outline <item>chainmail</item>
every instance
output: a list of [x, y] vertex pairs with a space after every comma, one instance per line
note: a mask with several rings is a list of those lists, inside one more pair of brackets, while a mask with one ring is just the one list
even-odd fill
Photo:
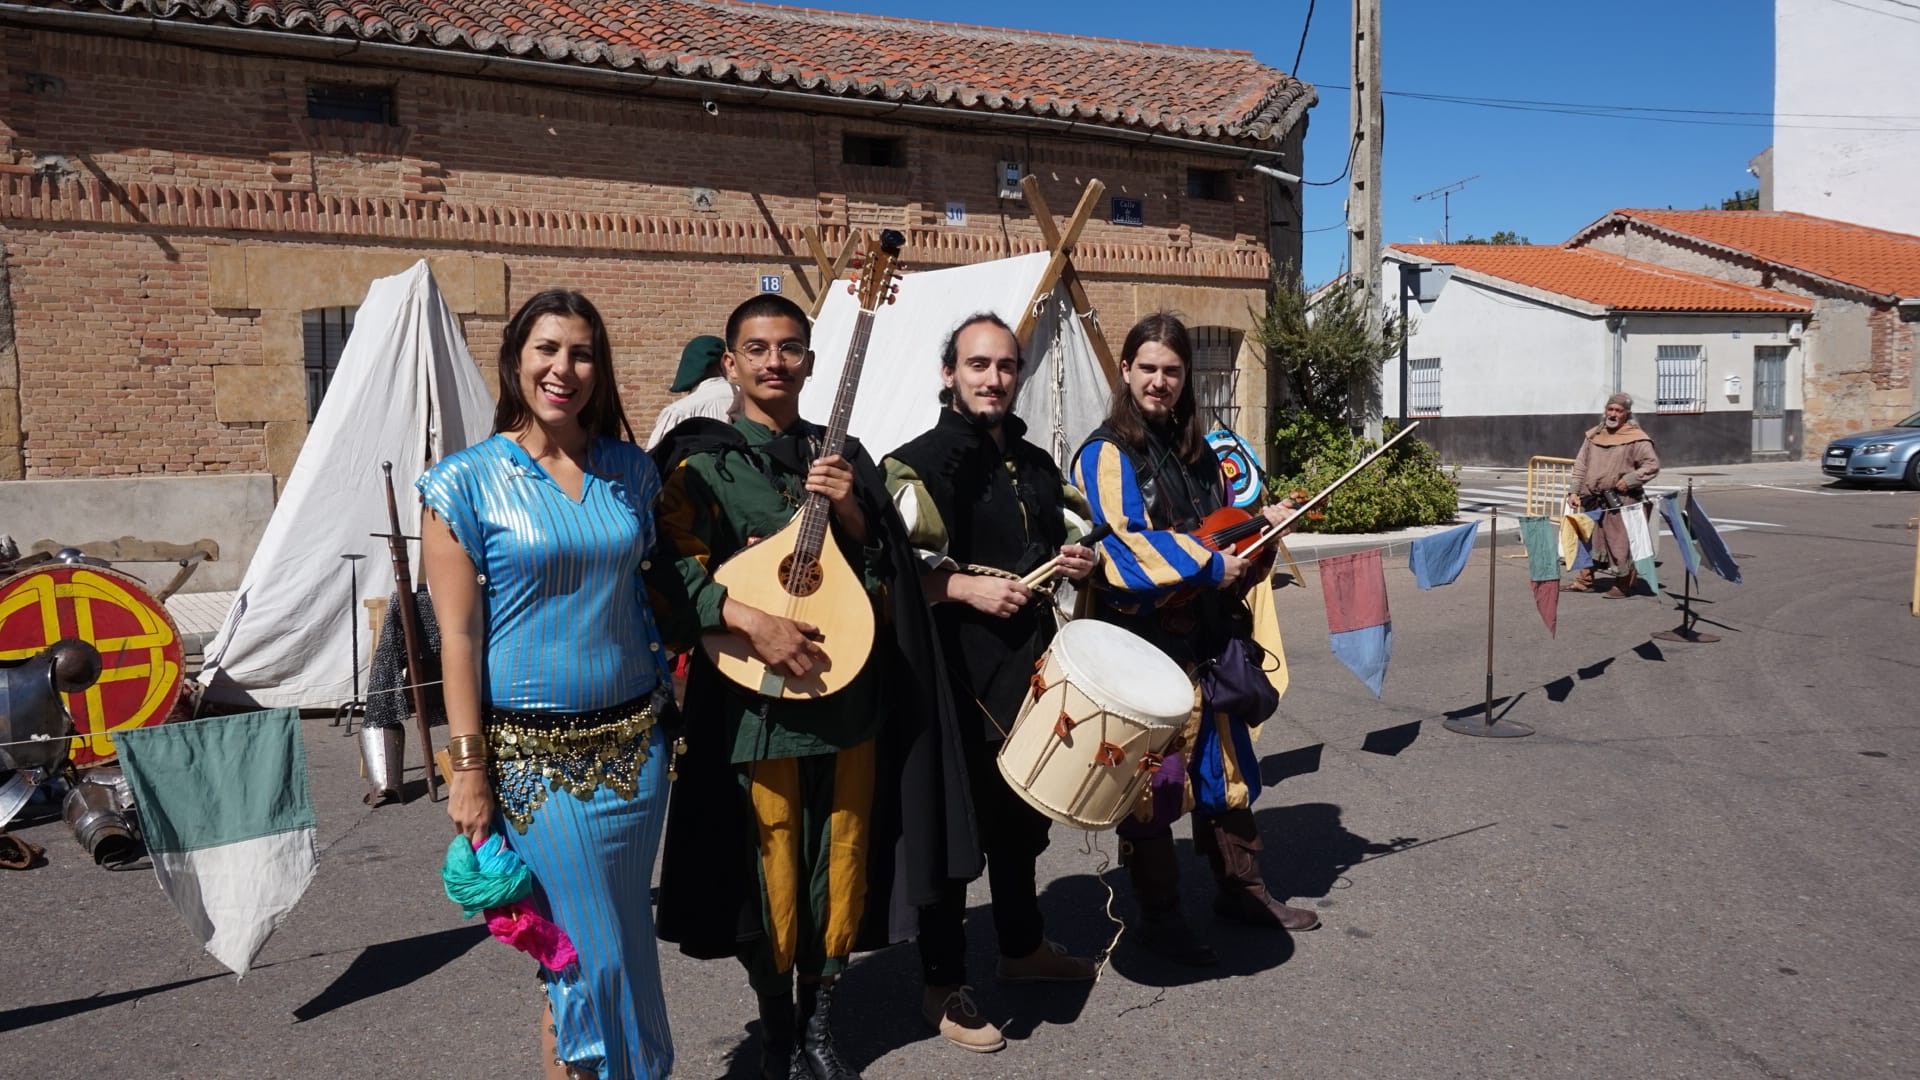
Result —
[[[409, 686], [404, 631], [401, 623], [398, 596], [397, 592], [390, 595], [380, 637], [370, 669], [364, 726], [371, 728], [400, 728], [413, 717], [412, 691], [400, 688]], [[425, 585], [416, 589], [421, 643], [425, 653], [420, 682], [429, 683], [424, 689], [429, 725], [445, 724], [444, 708], [440, 685], [440, 637], [432, 603]]]

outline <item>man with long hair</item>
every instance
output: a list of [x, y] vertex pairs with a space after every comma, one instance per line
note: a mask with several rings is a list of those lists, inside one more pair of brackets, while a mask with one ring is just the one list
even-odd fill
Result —
[[[1027, 804], [1000, 776], [994, 761], [1025, 700], [1036, 661], [1045, 654], [1056, 627], [1050, 595], [1024, 586], [1020, 578], [1056, 556], [1064, 577], [1083, 580], [1095, 566], [1095, 552], [1074, 540], [1088, 530], [1086, 502], [1044, 450], [1025, 439], [1026, 425], [1013, 413], [1023, 360], [1019, 343], [1004, 321], [991, 314], [976, 314], [952, 331], [942, 352], [943, 408], [935, 427], [896, 449], [885, 461], [888, 487], [926, 568], [922, 579], [949, 668], [979, 838], [987, 864], [999, 956], [996, 977], [1006, 983], [1091, 981], [1098, 968], [1046, 939], [1036, 890], [1036, 860], [1047, 845], [1051, 820]], [[948, 1041], [966, 1050], [989, 1053], [1006, 1045], [999, 1028], [979, 1014], [965, 976], [966, 880], [954, 879], [938, 902], [920, 910], [918, 942], [923, 968], [923, 1017]]]
[[[1208, 546], [1197, 534], [1203, 519], [1227, 503], [1225, 478], [1197, 423], [1190, 335], [1176, 316], [1156, 313], [1133, 327], [1122, 346], [1121, 373], [1107, 420], [1074, 455], [1074, 480], [1088, 498], [1096, 522], [1114, 530], [1102, 544], [1105, 566], [1094, 593], [1095, 614], [1151, 641], [1201, 681], [1200, 705], [1151, 782], [1141, 807], [1118, 827], [1122, 854], [1144, 917], [1141, 944], [1181, 964], [1215, 963], [1215, 953], [1196, 936], [1181, 912], [1171, 824], [1190, 808], [1195, 844], [1209, 859], [1218, 885], [1215, 914], [1239, 922], [1294, 931], [1313, 929], [1320, 921], [1313, 912], [1283, 904], [1267, 893], [1258, 862], [1261, 843], [1250, 808], [1261, 786], [1250, 734], [1277, 707], [1277, 694], [1265, 681], [1252, 615], [1241, 595], [1268, 567]], [[1286, 519], [1285, 502], [1260, 511], [1272, 525]]]

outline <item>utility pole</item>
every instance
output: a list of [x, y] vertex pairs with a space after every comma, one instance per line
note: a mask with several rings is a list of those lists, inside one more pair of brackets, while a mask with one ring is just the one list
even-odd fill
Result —
[[1350, 170], [1347, 209], [1349, 270], [1362, 287], [1369, 310], [1378, 310], [1381, 304], [1381, 212], [1379, 189], [1381, 171], [1382, 101], [1379, 79], [1381, 58], [1379, 38], [1380, 0], [1352, 0], [1352, 67], [1350, 99], [1352, 165]]
[[[1350, 79], [1351, 159], [1346, 216], [1348, 235], [1348, 268], [1353, 280], [1359, 284], [1364, 311], [1376, 319], [1383, 319], [1381, 276], [1381, 208], [1379, 194], [1383, 129], [1380, 72], [1380, 0], [1352, 0], [1352, 74]], [[1377, 389], [1366, 397], [1365, 427], [1370, 437], [1380, 437], [1383, 408]]]

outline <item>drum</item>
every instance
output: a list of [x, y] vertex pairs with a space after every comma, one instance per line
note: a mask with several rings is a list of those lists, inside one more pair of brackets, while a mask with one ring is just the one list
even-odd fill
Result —
[[162, 723], [169, 717], [182, 688], [184, 655], [182, 641], [164, 606], [133, 579], [103, 566], [57, 563], [43, 565], [0, 582], [0, 661], [31, 657], [63, 638], [76, 638], [94, 645], [100, 655], [101, 671], [97, 682], [80, 692], [63, 694], [78, 737], [73, 740], [72, 762], [78, 768], [104, 763], [116, 755], [110, 732]]
[[1033, 807], [1058, 822], [1088, 830], [1113, 829], [1130, 811], [1189, 717], [1194, 704], [1194, 687], [1180, 667], [1151, 643], [1112, 624], [1084, 618], [1061, 628], [1033, 679], [1033, 688], [998, 756], [999, 770], [1015, 791]]

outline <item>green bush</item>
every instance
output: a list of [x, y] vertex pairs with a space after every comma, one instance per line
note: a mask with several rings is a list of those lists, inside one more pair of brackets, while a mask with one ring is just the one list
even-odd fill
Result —
[[[1437, 452], [1416, 437], [1408, 436], [1342, 486], [1303, 523], [1302, 531], [1320, 533], [1367, 533], [1448, 522], [1455, 518], [1458, 504], [1456, 484], [1442, 469]], [[1276, 465], [1282, 475], [1272, 484], [1278, 496], [1300, 491], [1315, 495], [1375, 450], [1379, 444], [1356, 436], [1345, 426], [1308, 412], [1296, 411], [1287, 416], [1276, 430]], [[1386, 433], [1390, 436], [1395, 427], [1389, 420]]]

